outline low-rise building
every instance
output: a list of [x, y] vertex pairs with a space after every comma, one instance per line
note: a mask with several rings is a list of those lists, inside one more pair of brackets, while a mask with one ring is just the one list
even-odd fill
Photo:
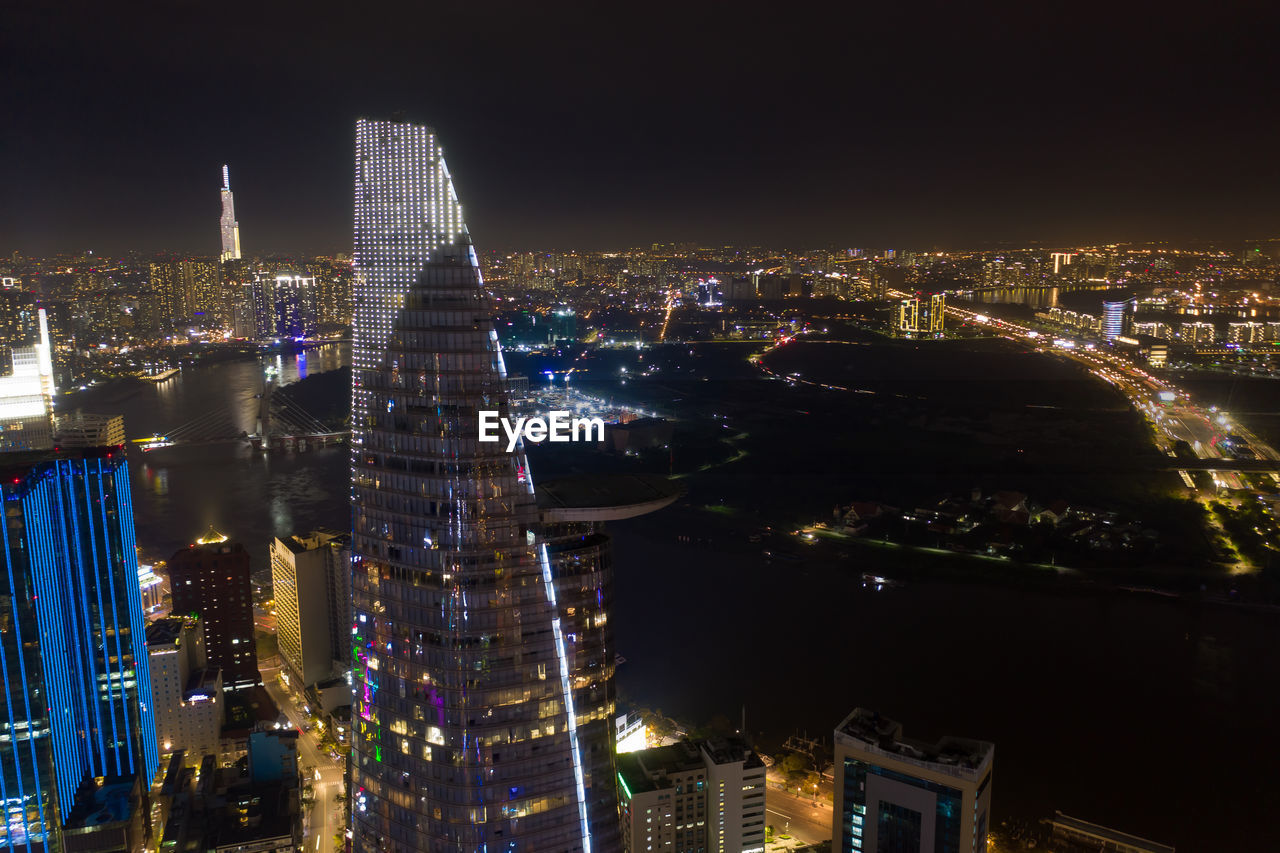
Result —
[[157, 739], [162, 753], [183, 750], [196, 762], [205, 754], [219, 752], [224, 713], [221, 670], [209, 667], [204, 646], [204, 636], [199, 617], [170, 616], [147, 626], [147, 644], [155, 713]]

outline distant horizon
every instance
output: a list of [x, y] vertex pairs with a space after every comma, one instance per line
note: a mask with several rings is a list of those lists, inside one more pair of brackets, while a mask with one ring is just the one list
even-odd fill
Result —
[[[1167, 248], [1175, 250], [1211, 251], [1238, 251], [1280, 242], [1280, 233], [1273, 236], [1245, 237], [1200, 237], [1132, 239], [1079, 242], [1054, 242], [1049, 240], [1005, 241], [994, 240], [959, 246], [847, 243], [826, 242], [787, 246], [745, 242], [740, 243], [674, 238], [638, 242], [630, 245], [595, 248], [557, 246], [491, 247], [476, 245], [477, 255], [541, 253], [616, 254], [651, 251], [652, 244], [693, 244], [695, 250], [709, 250], [729, 248], [762, 249], [771, 252], [802, 254], [809, 251], [838, 251], [857, 249], [866, 252], [865, 259], [883, 251], [953, 254], [985, 253], [1001, 251], [1039, 251], [1103, 249], [1111, 246], [1133, 250]], [[68, 249], [28, 253], [19, 248], [0, 249], [0, 268], [9, 263], [15, 253], [23, 260], [81, 257], [86, 251], [104, 259], [123, 260], [133, 257], [148, 259], [170, 256], [185, 260], [218, 260], [218, 251], [186, 251], [179, 249], [127, 249], [123, 251], [101, 252], [91, 249]], [[243, 260], [335, 257], [352, 254], [352, 246], [344, 249], [321, 251], [244, 251]]]

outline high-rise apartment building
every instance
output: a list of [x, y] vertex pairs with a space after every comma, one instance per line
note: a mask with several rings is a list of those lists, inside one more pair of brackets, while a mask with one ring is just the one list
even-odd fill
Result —
[[919, 316], [920, 300], [915, 297], [910, 297], [899, 302], [897, 314], [897, 330], [905, 333], [913, 333], [919, 331]]
[[217, 328], [226, 325], [230, 308], [222, 287], [222, 274], [218, 263], [193, 259], [150, 263], [149, 282], [155, 306], [155, 320], [160, 327], [167, 329], [182, 321], [192, 321], [208, 328]]
[[765, 807], [766, 767], [752, 748], [739, 737], [687, 742], [622, 754], [617, 761], [622, 821], [622, 852], [629, 853], [760, 853], [765, 849]]
[[315, 335], [317, 318], [315, 278], [290, 272], [257, 271], [254, 275], [249, 291], [255, 319], [256, 333], [259, 338], [294, 338]]
[[981, 853], [987, 849], [994, 745], [988, 742], [950, 737], [933, 744], [903, 739], [901, 725], [872, 711], [857, 708], [835, 729], [835, 793], [832, 853]]
[[550, 555], [537, 530], [538, 510], [523, 448], [478, 442], [478, 411], [510, 412], [504, 366], [489, 301], [434, 132], [422, 126], [361, 119], [356, 128], [355, 233], [355, 314], [353, 326], [353, 642], [356, 683], [351, 781], [353, 850], [395, 853], [434, 849], [591, 851], [593, 844], [570, 664]]
[[351, 605], [350, 535], [315, 530], [308, 537], [292, 536], [285, 540], [273, 539], [270, 549], [278, 645], [282, 655], [302, 686], [312, 686], [333, 676], [343, 674], [350, 667]]
[[241, 544], [228, 542], [226, 536], [212, 530], [188, 547], [175, 553], [168, 563], [173, 613], [179, 615], [198, 614], [204, 627], [205, 649], [209, 666], [221, 669], [223, 684], [227, 690], [239, 690], [261, 685], [255, 643], [250, 555]]
[[224, 261], [241, 259], [241, 253], [238, 223], [235, 216], [233, 194], [230, 188], [229, 173], [229, 167], [225, 164], [222, 169], [223, 181], [221, 192], [222, 209], [220, 223], [221, 249], [220, 260]]
[[3, 473], [5, 571], [0, 572], [0, 599], [6, 602], [0, 617], [0, 782], [4, 783], [0, 850], [63, 850], [66, 836], [78, 836], [75, 849], [100, 849], [83, 836], [113, 834], [134, 844], [146, 815], [139, 807], [139, 792], [147, 790], [159, 764], [138, 574], [127, 462], [120, 452], [96, 448], [62, 455], [11, 454], [0, 457]]
[[1227, 326], [1227, 335], [1226, 339], [1228, 343], [1244, 344], [1261, 343], [1266, 340], [1266, 325], [1260, 322], [1230, 322]]
[[1212, 344], [1217, 336], [1215, 324], [1209, 322], [1184, 322], [1179, 325], [1179, 337], [1184, 343], [1199, 344]]
[[188, 761], [196, 766], [205, 754], [218, 754], [224, 716], [221, 671], [208, 666], [203, 629], [198, 616], [171, 616], [149, 624], [146, 631], [157, 740], [163, 753], [184, 750]]

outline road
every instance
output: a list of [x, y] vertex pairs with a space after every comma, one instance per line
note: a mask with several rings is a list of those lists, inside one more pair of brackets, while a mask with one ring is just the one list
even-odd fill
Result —
[[[1166, 451], [1178, 440], [1186, 441], [1200, 459], [1224, 458], [1219, 443], [1227, 433], [1235, 432], [1244, 436], [1259, 458], [1270, 459], [1278, 458], [1276, 451], [1222, 413], [1204, 409], [1192, 403], [1189, 396], [1166, 381], [1153, 376], [1122, 355], [1090, 344], [1076, 346], [1074, 341], [1058, 339], [1025, 326], [976, 313], [967, 309], [947, 305], [946, 314], [962, 321], [986, 326], [996, 334], [1073, 361], [1083, 366], [1096, 376], [1121, 390], [1135, 408], [1151, 417], [1167, 440]], [[1247, 489], [1238, 473], [1227, 470], [1213, 473], [1214, 481], [1221, 489]]]
[[833, 818], [832, 805], [824, 800], [818, 800], [815, 807], [812, 797], [803, 797], [775, 788], [772, 782], [766, 790], [766, 824], [774, 825], [774, 837], [786, 833], [805, 843], [812, 844], [831, 839]]
[[296, 701], [279, 680], [280, 666], [279, 657], [260, 664], [263, 681], [269, 694], [292, 725], [299, 730], [299, 760], [303, 768], [313, 768], [309, 776], [314, 792], [313, 804], [304, 807], [304, 849], [321, 853], [338, 853], [334, 841], [335, 835], [345, 829], [343, 822], [344, 806], [335, 800], [343, 791], [343, 769], [320, 745], [315, 735], [305, 730], [306, 718]]

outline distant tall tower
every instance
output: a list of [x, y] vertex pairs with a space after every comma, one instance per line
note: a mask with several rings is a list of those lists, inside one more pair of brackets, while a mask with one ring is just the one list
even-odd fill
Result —
[[235, 218], [233, 194], [230, 188], [229, 175], [229, 166], [223, 165], [223, 185], [221, 190], [222, 210], [220, 223], [221, 237], [221, 252], [220, 259], [224, 261], [241, 259], [241, 253], [238, 223]]
[[[499, 444], [478, 442], [478, 411], [510, 412], [505, 370], [487, 292], [433, 131], [413, 124], [360, 120], [356, 130], [355, 231], [355, 314], [353, 326], [353, 646], [356, 689], [351, 784], [353, 853], [413, 853], [431, 850], [591, 853], [593, 841], [581, 723], [576, 707], [578, 662], [573, 624], [562, 621], [555, 567], [561, 565], [538, 530], [539, 514], [522, 445], [509, 453]], [[615, 828], [617, 819], [612, 797], [605, 797]]]

